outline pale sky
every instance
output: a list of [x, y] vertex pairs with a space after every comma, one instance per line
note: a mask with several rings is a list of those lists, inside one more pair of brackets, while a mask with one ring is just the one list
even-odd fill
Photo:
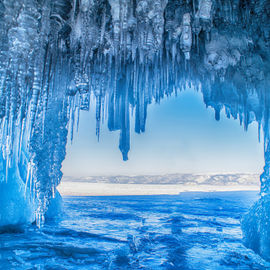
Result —
[[74, 134], [74, 138], [72, 146], [68, 141], [66, 158], [63, 164], [64, 176], [83, 177], [97, 175], [129, 175], [152, 174], [185, 173], [261, 173], [263, 168], [263, 144], [258, 142], [258, 132], [257, 123], [252, 123], [247, 133], [239, 123], [239, 120], [227, 119], [223, 112], [218, 123], [214, 118], [214, 112], [211, 108], [205, 109], [201, 93], [190, 90], [186, 90], [175, 97], [171, 97], [161, 101], [161, 105], [153, 104], [148, 107], [148, 114], [145, 133], [139, 135], [134, 133], [134, 118], [131, 122], [131, 148], [128, 161], [124, 162], [118, 148], [119, 132], [109, 132], [106, 123], [101, 127], [100, 141], [98, 142], [95, 133], [95, 107], [91, 108], [90, 112], [81, 112], [79, 132]]

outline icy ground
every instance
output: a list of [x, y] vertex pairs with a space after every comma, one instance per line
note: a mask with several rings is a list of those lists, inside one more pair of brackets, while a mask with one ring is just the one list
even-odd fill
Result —
[[0, 234], [0, 261], [1, 269], [55, 269], [60, 270], [65, 269], [92, 269], [136, 270], [141, 269], [150, 270], [175, 269], [188, 270], [207, 269], [212, 270], [247, 269], [269, 269], [270, 265], [252, 251], [243, 245], [241, 238], [240, 218], [259, 196], [254, 192], [220, 192], [215, 193], [184, 193], [180, 195], [166, 196], [133, 196], [99, 197], [64, 197], [64, 215], [56, 222], [50, 221], [39, 230], [33, 226], [29, 226], [23, 231], [10, 230]]

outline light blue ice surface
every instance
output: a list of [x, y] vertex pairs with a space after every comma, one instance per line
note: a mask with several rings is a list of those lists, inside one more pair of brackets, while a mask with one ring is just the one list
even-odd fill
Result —
[[33, 226], [26, 227], [25, 232], [13, 230], [0, 233], [0, 261], [1, 269], [55, 269], [59, 270], [70, 269], [100, 269], [135, 270], [142, 269], [149, 270], [170, 269], [185, 270], [192, 269], [196, 270], [203, 269], [219, 270], [236, 269], [268, 269], [270, 265], [252, 251], [243, 245], [240, 224], [241, 217], [259, 196], [254, 192], [214, 192], [212, 193], [184, 193], [173, 196], [126, 196], [104, 197], [64, 197], [64, 214], [57, 220], [46, 223], [40, 230]]

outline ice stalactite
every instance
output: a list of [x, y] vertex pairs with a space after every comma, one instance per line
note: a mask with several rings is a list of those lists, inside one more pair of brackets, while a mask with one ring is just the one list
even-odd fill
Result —
[[[31, 201], [33, 216], [39, 226], [61, 179], [61, 164], [65, 157], [65, 150], [68, 128], [73, 133], [79, 123], [80, 110], [89, 110], [91, 98], [96, 102], [96, 134], [100, 137], [100, 123], [103, 118], [107, 118], [109, 131], [120, 130], [119, 146], [124, 160], [128, 159], [128, 154], [130, 147], [130, 119], [131, 111], [135, 112], [135, 132], [140, 133], [146, 131], [147, 106], [153, 102], [159, 103], [162, 98], [175, 94], [191, 84], [203, 93], [205, 105], [215, 108], [215, 117], [219, 121], [221, 109], [225, 109], [226, 115], [240, 120], [246, 130], [252, 121], [257, 121], [264, 133], [265, 143], [265, 168], [261, 178], [263, 196], [269, 194], [269, 161], [268, 132], [269, 110], [270, 17], [269, 0], [242, 1], [238, 0], [228, 1], [202, 0], [185, 1], [167, 0], [55, 0], [27, 0], [13, 1], [1, 0], [0, 5], [0, 134], [0, 170], [1, 193], [6, 194], [6, 189], [13, 180], [19, 192], [22, 187], [25, 191], [25, 201]], [[11, 198], [4, 201], [7, 208], [15, 201]], [[6, 223], [1, 215], [0, 225]]]

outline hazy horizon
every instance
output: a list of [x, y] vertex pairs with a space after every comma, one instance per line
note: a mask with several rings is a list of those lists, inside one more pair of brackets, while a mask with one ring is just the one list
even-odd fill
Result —
[[161, 175], [121, 176], [90, 176], [82, 178], [64, 177], [58, 189], [62, 195], [73, 196], [105, 196], [128, 195], [173, 195], [188, 191], [201, 191], [205, 192], [218, 191], [233, 191], [248, 190], [259, 191], [260, 183], [258, 174], [187, 174], [169, 174], [165, 175]]
[[67, 178], [73, 178], [75, 179], [93, 177], [131, 177], [150, 176], [159, 176], [178, 175], [256, 175], [260, 176], [262, 174], [259, 172], [211, 172], [199, 173], [201, 172], [195, 173], [181, 173], [175, 172], [177, 173], [167, 173], [159, 174], [155, 173], [139, 174], [106, 174], [94, 175], [79, 176], [65, 175], [63, 176], [63, 180], [65, 180]]

